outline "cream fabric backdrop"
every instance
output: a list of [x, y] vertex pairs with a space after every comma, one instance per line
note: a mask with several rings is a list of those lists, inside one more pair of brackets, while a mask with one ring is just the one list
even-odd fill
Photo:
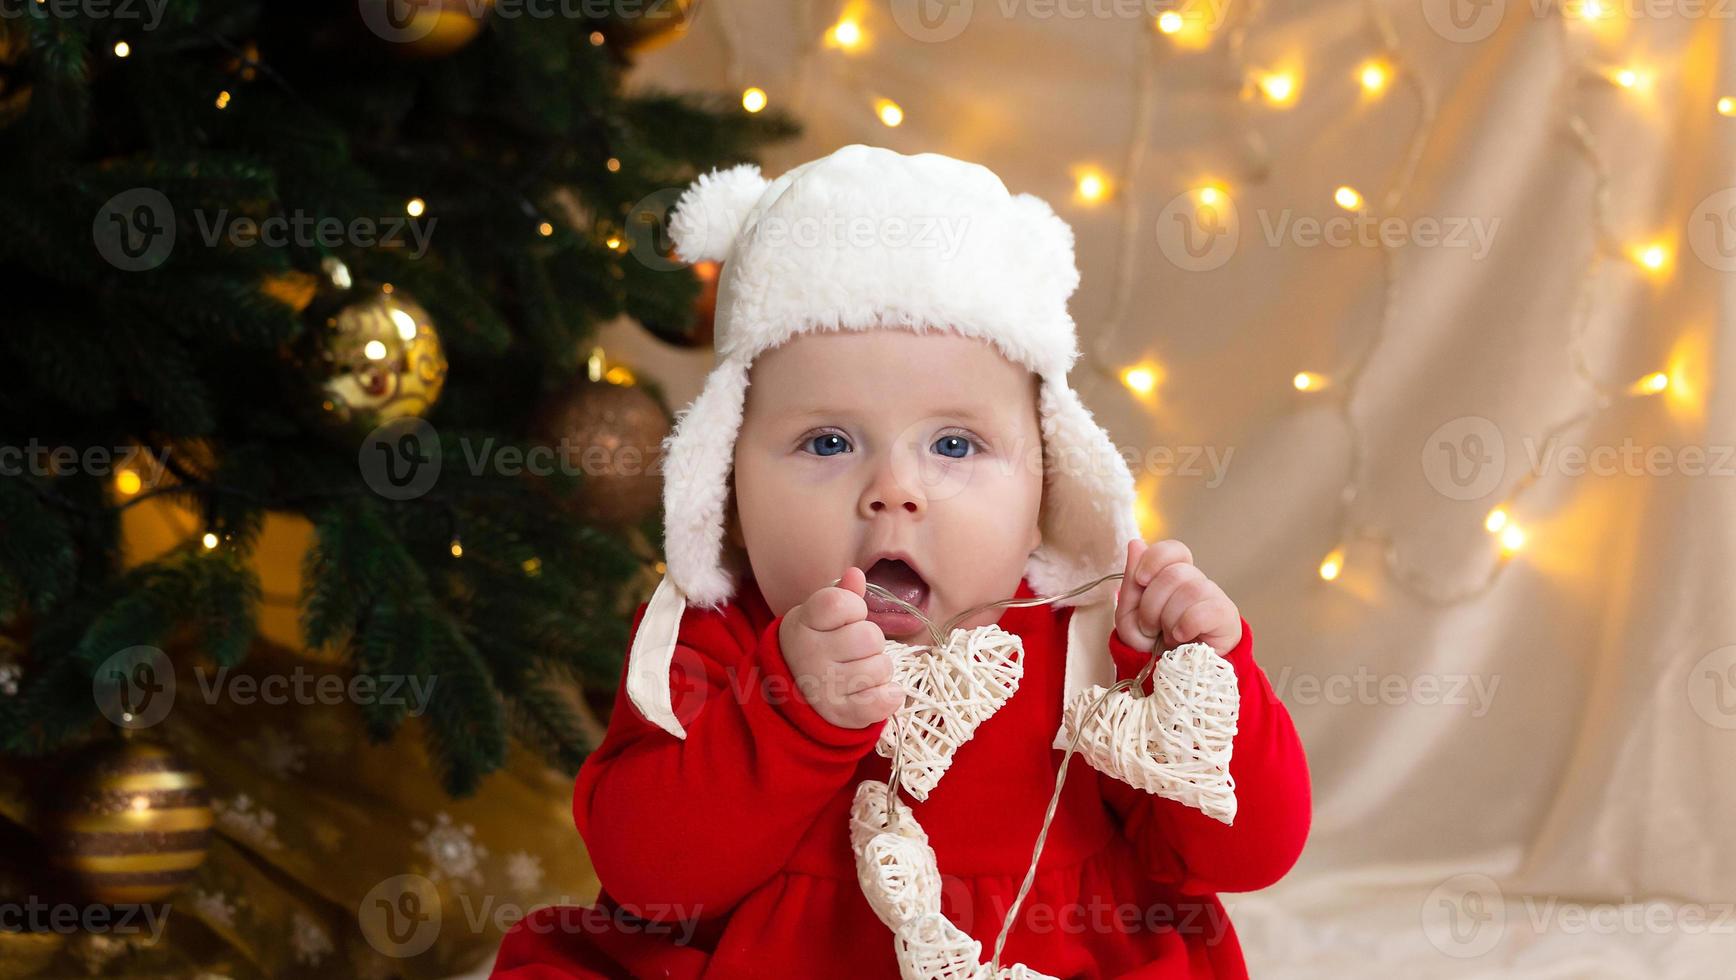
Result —
[[[1315, 244], [1281, 220], [1340, 216], [1333, 189], [1354, 185], [1380, 214], [1420, 122], [1418, 91], [1401, 76], [1375, 98], [1358, 87], [1358, 66], [1383, 48], [1370, 6], [1348, 0], [1204, 11], [1221, 19], [1208, 47], [1186, 51], [1110, 0], [1018, 6], [979, 0], [956, 38], [923, 41], [899, 29], [886, 2], [854, 8], [867, 40], [851, 53], [815, 43], [846, 8], [781, 0], [707, 0], [687, 38], [643, 57], [632, 81], [689, 91], [762, 87], [808, 131], [765, 156], [769, 176], [853, 141], [971, 158], [1051, 203], [1075, 227], [1084, 282], [1072, 305], [1086, 343], [1103, 345], [1100, 371], [1082, 362], [1072, 382], [1123, 447], [1213, 451], [1225, 470], [1180, 455], [1144, 479], [1153, 535], [1182, 537], [1254, 624], [1257, 656], [1291, 710], [1308, 748], [1316, 796], [1313, 835], [1298, 868], [1272, 890], [1227, 898], [1256, 977], [1730, 977], [1736, 954], [1736, 594], [1736, 487], [1731, 369], [1732, 262], [1722, 236], [1736, 235], [1735, 123], [1713, 107], [1736, 83], [1727, 63], [1736, 26], [1715, 0], [1667, 8], [1605, 0], [1616, 17], [1570, 26], [1528, 0], [1411, 0], [1386, 6], [1397, 42], [1392, 63], [1431, 90], [1439, 110], [1397, 214], [1418, 243], [1396, 250], [1391, 315], [1381, 328], [1382, 248]], [[1207, 180], [1228, 191], [1240, 223], [1229, 254], [1174, 262], [1177, 201]], [[696, 393], [711, 355], [665, 348], [625, 322], [603, 334], [611, 354], [665, 383], [677, 408]], [[1559, 445], [1663, 454], [1613, 472], [1531, 462], [1551, 426], [1585, 411], [1590, 416], [1559, 432]], [[1287, 109], [1237, 97], [1241, 66], [1228, 49], [1240, 24], [1247, 67], [1289, 67], [1300, 83]], [[1517, 484], [1529, 484], [1510, 506], [1529, 539], [1484, 590], [1500, 551], [1483, 518]], [[1594, 164], [1568, 127], [1578, 114], [1608, 175], [1608, 242], [1597, 260]], [[1347, 394], [1363, 455], [1361, 490], [1340, 524], [1352, 439], [1335, 406]], [[1426, 601], [1384, 567], [1382, 528], [1405, 579], [1476, 594], [1456, 604]], [[1097, 165], [1116, 189], [1097, 205], [1074, 196], [1075, 167]], [[1163, 378], [1151, 399], [1129, 392], [1112, 372], [1143, 361]], [[1619, 389], [1654, 370], [1671, 371], [1672, 388], [1657, 397], [1630, 397]], [[1452, 481], [1483, 436], [1485, 493]], [[1621, 254], [1652, 240], [1666, 245], [1657, 275]], [[1323, 392], [1298, 393], [1290, 379], [1304, 369], [1340, 380]], [[899, 102], [907, 118], [892, 130], [873, 117], [873, 97]], [[1329, 584], [1316, 573], [1323, 555], [1343, 544], [1344, 573]], [[1631, 91], [1601, 75], [1628, 63], [1642, 71]], [[1152, 71], [1145, 121], [1136, 121], [1140, 71]], [[1342, 378], [1366, 351], [1366, 371], [1353, 389]], [[1616, 391], [1601, 410], [1587, 375]], [[1427, 243], [1429, 224], [1466, 245]], [[1116, 291], [1126, 287], [1125, 317], [1115, 326]], [[1146, 147], [1130, 185], [1131, 144]], [[1583, 281], [1588, 317], [1573, 316]]]

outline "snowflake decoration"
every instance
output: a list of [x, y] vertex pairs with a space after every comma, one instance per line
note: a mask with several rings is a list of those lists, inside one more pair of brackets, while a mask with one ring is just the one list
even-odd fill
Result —
[[506, 871], [513, 888], [521, 894], [533, 892], [541, 887], [544, 875], [540, 858], [525, 851], [517, 851], [507, 856]]
[[214, 800], [212, 805], [219, 823], [225, 831], [261, 849], [268, 850], [281, 850], [284, 845], [275, 833], [276, 815], [269, 810], [262, 808], [255, 809], [253, 802], [246, 793], [236, 795], [232, 801]]
[[424, 821], [418, 819], [412, 822], [413, 829], [424, 836], [414, 846], [416, 850], [424, 854], [434, 866], [429, 876], [436, 883], [443, 881], [467, 881], [478, 885], [482, 883], [481, 860], [489, 855], [487, 848], [476, 842], [474, 826], [468, 824], [458, 825], [453, 822], [449, 814], [443, 812], [437, 815], [436, 824], [431, 827]]
[[260, 765], [262, 769], [277, 779], [286, 781], [293, 775], [304, 772], [307, 748], [282, 730], [273, 726], [266, 726], [260, 730], [258, 739], [250, 739], [243, 743], [243, 747]]
[[303, 912], [298, 911], [293, 915], [290, 943], [295, 955], [297, 962], [317, 966], [326, 956], [335, 950], [330, 936], [325, 929]]
[[214, 923], [230, 930], [235, 928], [235, 914], [238, 906], [230, 902], [222, 892], [206, 892], [201, 890], [195, 892], [192, 898], [192, 906], [195, 913], [207, 922]]

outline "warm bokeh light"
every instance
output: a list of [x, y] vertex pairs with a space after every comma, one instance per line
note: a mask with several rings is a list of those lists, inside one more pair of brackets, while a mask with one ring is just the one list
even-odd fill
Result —
[[1313, 372], [1303, 371], [1293, 375], [1293, 385], [1296, 390], [1305, 392], [1321, 390], [1328, 385], [1328, 379], [1321, 375]]
[[1293, 103], [1297, 97], [1298, 83], [1295, 73], [1286, 71], [1259, 74], [1256, 78], [1256, 85], [1267, 102], [1275, 106], [1287, 106]]
[[203, 546], [206, 550], [213, 550], [218, 546], [219, 540], [218, 536], [212, 532], [207, 532], [202, 535], [201, 541]]
[[1502, 551], [1509, 556], [1516, 553], [1524, 546], [1526, 539], [1525, 532], [1515, 523], [1508, 522], [1500, 534], [1500, 540]]
[[544, 237], [549, 237], [553, 235], [554, 229], [552, 223], [546, 221], [539, 223], [538, 230], [539, 234]]
[[1213, 39], [1212, 26], [1218, 19], [1219, 9], [1211, 7], [1208, 0], [1188, 0], [1178, 5], [1178, 9], [1162, 13], [1155, 20], [1156, 27], [1172, 44], [1181, 49], [1196, 50], [1208, 47]]
[[1662, 273], [1668, 270], [1671, 257], [1669, 247], [1662, 242], [1653, 242], [1637, 246], [1630, 252], [1633, 260], [1650, 273]]
[[1200, 205], [1208, 207], [1216, 207], [1228, 201], [1228, 191], [1221, 185], [1214, 183], [1207, 183], [1195, 189], [1194, 194], [1197, 201]]
[[1325, 581], [1330, 582], [1338, 579], [1343, 567], [1344, 557], [1342, 549], [1333, 549], [1322, 561], [1319, 567], [1319, 577]]
[[117, 492], [124, 496], [131, 496], [137, 494], [142, 489], [142, 479], [136, 471], [129, 469], [122, 469], [116, 474], [115, 485]]
[[1508, 514], [1504, 507], [1496, 507], [1489, 512], [1484, 523], [1485, 528], [1491, 533], [1497, 533], [1505, 526], [1508, 520]]
[[1716, 103], [1716, 108], [1719, 113], [1726, 116], [1736, 115], [1736, 98], [1729, 96], [1723, 96], [1718, 99]]
[[895, 102], [884, 98], [876, 101], [876, 113], [881, 122], [888, 127], [897, 127], [902, 123], [904, 116], [903, 110]]
[[1363, 205], [1363, 197], [1357, 190], [1347, 185], [1343, 185], [1337, 188], [1334, 193], [1334, 201], [1342, 208], [1349, 211], [1355, 211]]
[[757, 87], [750, 87], [743, 91], [742, 104], [745, 110], [751, 113], [763, 110], [767, 105], [768, 97], [765, 91]]
[[1157, 385], [1157, 379], [1154, 371], [1147, 367], [1130, 367], [1122, 371], [1121, 380], [1125, 387], [1136, 394], [1144, 396], [1148, 396], [1154, 392]]
[[1358, 77], [1362, 87], [1368, 94], [1379, 94], [1386, 86], [1390, 78], [1390, 70], [1384, 63], [1377, 61], [1370, 61], [1361, 67]]
[[863, 37], [860, 23], [852, 18], [845, 18], [837, 22], [827, 33], [827, 41], [831, 46], [843, 49], [847, 51], [856, 49], [861, 45]]
[[1631, 393], [1642, 395], [1653, 395], [1661, 393], [1668, 389], [1671, 383], [1671, 378], [1668, 373], [1660, 371], [1649, 374], [1635, 382], [1630, 388]]
[[231, 100], [231, 94], [226, 90], [220, 91], [215, 100], [215, 106], [219, 109], [226, 109]]
[[1096, 203], [1102, 200], [1108, 195], [1109, 185], [1108, 179], [1100, 172], [1095, 170], [1086, 170], [1079, 172], [1076, 181], [1076, 193], [1079, 198], [1088, 203]]
[[453, 538], [449, 546], [450, 554], [454, 557], [462, 557], [463, 553], [463, 547], [459, 539]]
[[130, 45], [125, 41], [118, 41], [113, 47], [113, 52], [117, 58], [127, 58], [130, 54]]
[[1643, 92], [1649, 91], [1653, 82], [1653, 75], [1648, 71], [1630, 66], [1626, 66], [1612, 70], [1607, 77], [1615, 84], [1630, 91]]
[[418, 196], [409, 200], [406, 205], [406, 211], [409, 216], [414, 217], [418, 217], [424, 214], [426, 209], [426, 202]]

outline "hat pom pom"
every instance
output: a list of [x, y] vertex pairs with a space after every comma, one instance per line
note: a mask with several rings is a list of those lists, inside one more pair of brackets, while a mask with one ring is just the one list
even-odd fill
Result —
[[670, 230], [681, 258], [687, 262], [722, 261], [728, 257], [741, 230], [747, 214], [769, 184], [756, 164], [744, 163], [725, 169], [716, 169], [699, 177], [681, 196], [674, 207], [670, 221]]

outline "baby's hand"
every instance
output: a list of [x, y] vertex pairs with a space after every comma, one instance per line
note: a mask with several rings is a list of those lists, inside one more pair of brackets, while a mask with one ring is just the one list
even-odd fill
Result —
[[884, 650], [885, 638], [879, 625], [867, 620], [864, 571], [851, 566], [837, 585], [820, 588], [801, 604], [789, 610], [778, 628], [781, 651], [803, 696], [829, 723], [848, 728], [864, 728], [889, 717], [902, 705], [906, 693], [892, 681], [892, 661]]
[[1136, 539], [1129, 542], [1127, 563], [1117, 600], [1115, 617], [1117, 633], [1124, 643], [1142, 651], [1150, 651], [1161, 633], [1171, 646], [1194, 641], [1208, 643], [1220, 656], [1235, 648], [1241, 638], [1241, 618], [1237, 608], [1220, 587], [1193, 565], [1191, 551], [1178, 540], [1164, 540], [1149, 545]]

